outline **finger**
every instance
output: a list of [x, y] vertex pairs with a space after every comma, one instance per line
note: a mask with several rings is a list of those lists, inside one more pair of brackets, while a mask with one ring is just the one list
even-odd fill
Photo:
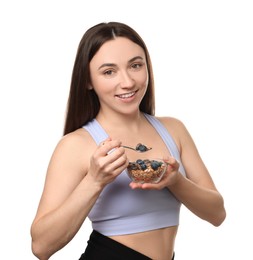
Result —
[[104, 146], [107, 142], [111, 141], [111, 139], [109, 136], [108, 138], [102, 141], [99, 145], [100, 147]]
[[111, 154], [107, 156], [106, 161], [107, 161], [107, 165], [106, 169], [109, 171], [113, 172], [114, 171], [118, 173], [119, 171], [123, 171], [128, 166], [129, 162], [127, 157], [126, 154], [120, 154], [116, 156], [113, 155], [117, 153], [116, 151]]
[[171, 168], [173, 170], [178, 169], [179, 165], [179, 163], [174, 157], [170, 156], [165, 158], [164, 159], [165, 163], [167, 164], [168, 168]]
[[98, 149], [99, 153], [100, 152], [102, 153], [100, 154], [104, 156], [110, 154], [114, 149], [120, 147], [121, 143], [119, 140], [115, 140], [107, 139], [105, 140], [99, 144]]
[[142, 184], [140, 183], [131, 182], [129, 185], [131, 189], [135, 189], [142, 188]]
[[163, 188], [161, 185], [157, 183], [158, 184], [144, 183], [138, 183], [132, 182], [128, 185], [133, 189], [138, 189], [153, 190], [159, 190]]

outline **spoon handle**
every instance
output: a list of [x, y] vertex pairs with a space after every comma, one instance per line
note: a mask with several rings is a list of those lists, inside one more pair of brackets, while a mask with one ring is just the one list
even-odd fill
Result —
[[135, 148], [123, 145], [122, 146], [122, 147], [133, 150], [137, 152], [142, 153], [146, 152], [152, 149], [153, 148], [149, 148], [143, 145], [142, 146], [144, 147], [140, 148], [140, 146], [138, 149], [138, 146]]
[[123, 145], [122, 146], [122, 147], [136, 151], [137, 151], [135, 148]]

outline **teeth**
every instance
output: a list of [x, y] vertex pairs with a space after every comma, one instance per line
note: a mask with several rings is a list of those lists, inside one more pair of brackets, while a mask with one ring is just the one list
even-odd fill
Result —
[[123, 95], [118, 95], [118, 97], [123, 98], [128, 98], [134, 95], [136, 93], [134, 92], [130, 92], [132, 93], [122, 94]]

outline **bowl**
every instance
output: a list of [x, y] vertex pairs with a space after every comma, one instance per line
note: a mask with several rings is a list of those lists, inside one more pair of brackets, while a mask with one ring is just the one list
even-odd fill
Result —
[[166, 171], [167, 167], [167, 165], [163, 160], [159, 159], [138, 159], [135, 161], [130, 161], [127, 170], [128, 175], [133, 182], [138, 183], [158, 183], [161, 179]]

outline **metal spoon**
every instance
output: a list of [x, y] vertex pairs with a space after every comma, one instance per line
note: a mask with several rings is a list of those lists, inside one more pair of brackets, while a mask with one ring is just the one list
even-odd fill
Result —
[[136, 148], [131, 147], [123, 145], [122, 146], [122, 147], [133, 150], [137, 152], [144, 153], [142, 152], [146, 152], [152, 149], [151, 147], [148, 147], [143, 144], [140, 143], [136, 145]]

